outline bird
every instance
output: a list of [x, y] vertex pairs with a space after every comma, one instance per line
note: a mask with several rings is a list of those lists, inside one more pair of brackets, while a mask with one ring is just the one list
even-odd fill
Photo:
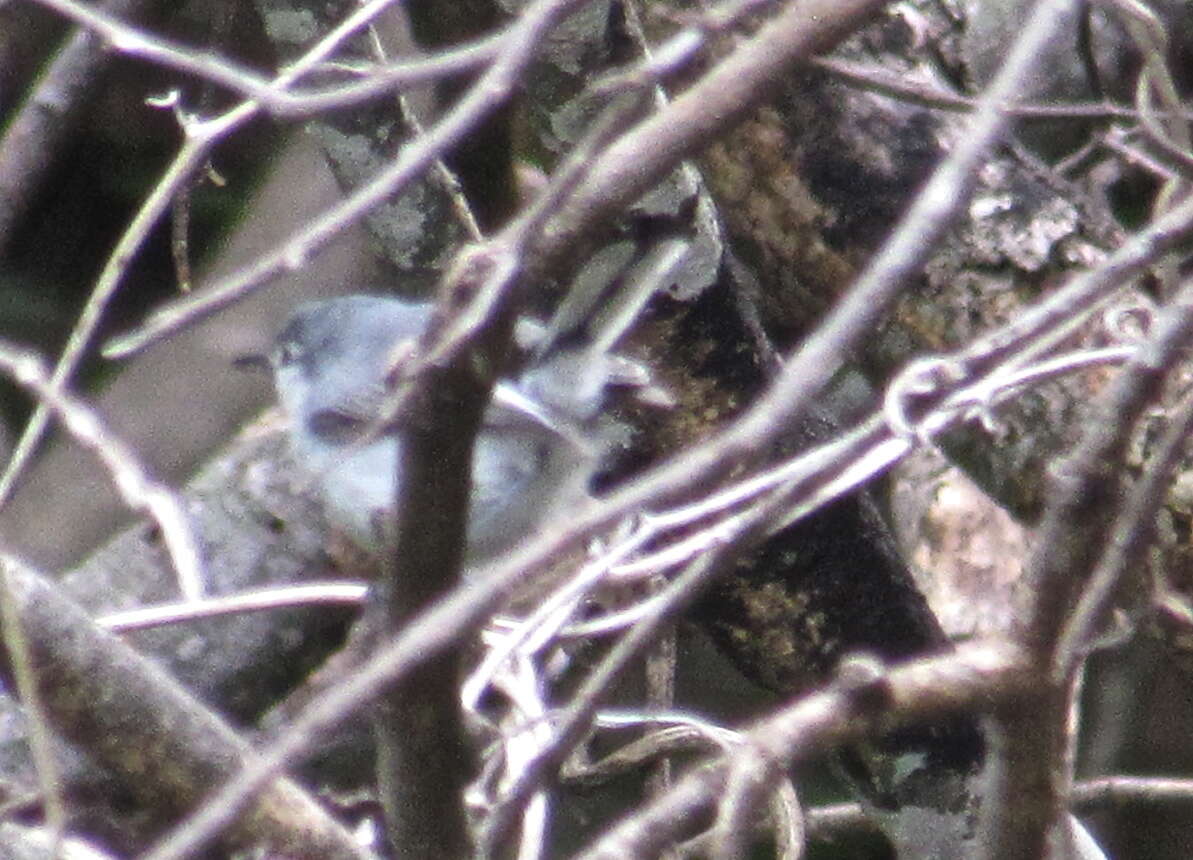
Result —
[[[272, 370], [279, 403], [287, 417], [291, 448], [298, 464], [318, 487], [329, 521], [367, 552], [378, 553], [386, 546], [400, 472], [401, 420], [382, 422], [389, 380], [428, 324], [435, 305], [388, 296], [357, 294], [306, 302], [298, 306], [280, 330], [265, 361]], [[647, 382], [649, 376], [637, 362], [605, 352], [564, 347], [538, 352], [535, 347], [545, 342], [547, 326], [527, 318], [517, 324], [514, 337], [532, 356], [519, 374], [497, 381], [474, 447], [466, 557], [473, 563], [504, 551], [539, 524], [545, 514], [564, 501], [581, 499], [604, 452], [626, 429], [601, 414], [610, 387], [641, 388], [644, 399], [661, 399]]]

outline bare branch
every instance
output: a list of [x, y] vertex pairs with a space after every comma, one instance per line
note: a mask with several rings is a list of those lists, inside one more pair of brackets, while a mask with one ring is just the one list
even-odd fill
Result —
[[46, 375], [39, 359], [31, 354], [0, 344], [0, 365], [16, 382], [32, 391], [43, 408], [58, 415], [67, 431], [84, 447], [94, 452], [111, 475], [113, 483], [130, 507], [146, 512], [157, 522], [172, 558], [182, 594], [191, 600], [201, 597], [205, 589], [203, 567], [189, 520], [177, 496], [148, 476], [135, 455], [128, 447], [106, 430], [95, 413], [76, 398], [62, 391]]
[[[46, 713], [63, 736], [85, 747], [92, 755], [125, 779], [130, 787], [163, 817], [175, 816], [197, 802], [211, 787], [253, 757], [251, 746], [143, 656], [116, 638], [98, 630], [86, 615], [28, 568], [12, 558], [4, 560], [5, 576], [21, 616]], [[303, 791], [287, 779], [277, 780], [229, 833], [229, 843], [247, 846], [264, 842], [273, 852], [295, 856], [361, 858], [368, 854]]]
[[[0, 196], [6, 203], [0, 210], [0, 252], [8, 245], [20, 216], [26, 212], [35, 189], [40, 186], [65, 135], [72, 127], [80, 110], [101, 79], [101, 73], [109, 59], [92, 33], [80, 28], [61, 46], [16, 114], [6, 120], [0, 143]], [[143, 0], [108, 0], [102, 7], [109, 13], [135, 17], [149, 4]]]
[[[160, 36], [151, 36], [143, 30], [118, 20], [119, 11], [100, 10], [69, 0], [35, 0], [97, 34], [117, 50], [130, 56], [188, 73], [224, 87], [251, 100], [270, 113], [282, 118], [302, 118], [333, 109], [349, 107], [448, 77], [473, 71], [492, 61], [502, 48], [507, 34], [499, 33], [424, 59], [414, 59], [394, 64], [379, 64], [373, 68], [354, 70], [339, 68], [341, 72], [352, 72], [363, 80], [312, 90], [298, 89], [292, 85], [298, 79], [288, 70], [278, 79], [267, 78], [242, 65], [206, 51], [194, 50]], [[316, 64], [304, 64], [304, 70], [319, 69]]]
[[[828, 689], [800, 700], [753, 724], [745, 733], [747, 742], [772, 765], [766, 778], [790, 768], [793, 763], [819, 750], [847, 742], [865, 733], [971, 706], [980, 701], [985, 708], [998, 701], [1013, 700], [1025, 692], [1024, 653], [1002, 642], [962, 645], [957, 652], [944, 657], [924, 658], [889, 670], [874, 682], [874, 696], [858, 695], [856, 690]], [[689, 822], [706, 812], [726, 788], [729, 765], [723, 758], [688, 774], [662, 798], [631, 815], [580, 856], [586, 858], [654, 856]]]

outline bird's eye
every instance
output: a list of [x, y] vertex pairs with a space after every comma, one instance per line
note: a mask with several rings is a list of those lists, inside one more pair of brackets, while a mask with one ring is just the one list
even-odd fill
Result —
[[284, 341], [278, 346], [277, 353], [277, 360], [279, 365], [284, 366], [293, 364], [300, 359], [301, 353], [297, 343], [293, 341]]
[[308, 419], [308, 429], [321, 440], [333, 444], [346, 445], [360, 440], [369, 426], [367, 422], [355, 417], [333, 409], [315, 411]]

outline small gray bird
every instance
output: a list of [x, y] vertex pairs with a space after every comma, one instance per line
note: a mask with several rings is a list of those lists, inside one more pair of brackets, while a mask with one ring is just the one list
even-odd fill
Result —
[[[321, 492], [330, 519], [368, 550], [380, 550], [394, 501], [401, 439], [400, 424], [383, 428], [379, 419], [387, 393], [385, 382], [412, 341], [421, 335], [434, 306], [386, 297], [355, 295], [304, 303], [283, 327], [269, 356], [279, 400], [289, 418], [292, 447], [300, 467], [310, 472]], [[557, 349], [550, 357], [540, 356], [516, 378], [498, 382], [477, 439], [474, 455], [467, 552], [473, 562], [503, 550], [534, 528], [546, 512], [564, 500], [581, 498], [610, 433], [597, 428], [606, 388], [611, 385], [640, 385], [646, 375], [640, 366], [618, 357]], [[545, 330], [536, 323], [523, 321], [517, 336], [530, 349]]]

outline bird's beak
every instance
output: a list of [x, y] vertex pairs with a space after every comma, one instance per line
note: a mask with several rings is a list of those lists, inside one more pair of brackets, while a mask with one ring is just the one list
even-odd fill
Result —
[[268, 356], [260, 354], [243, 354], [232, 359], [232, 366], [238, 370], [246, 372], [258, 373], [256, 372], [268, 373], [272, 368], [271, 363]]

